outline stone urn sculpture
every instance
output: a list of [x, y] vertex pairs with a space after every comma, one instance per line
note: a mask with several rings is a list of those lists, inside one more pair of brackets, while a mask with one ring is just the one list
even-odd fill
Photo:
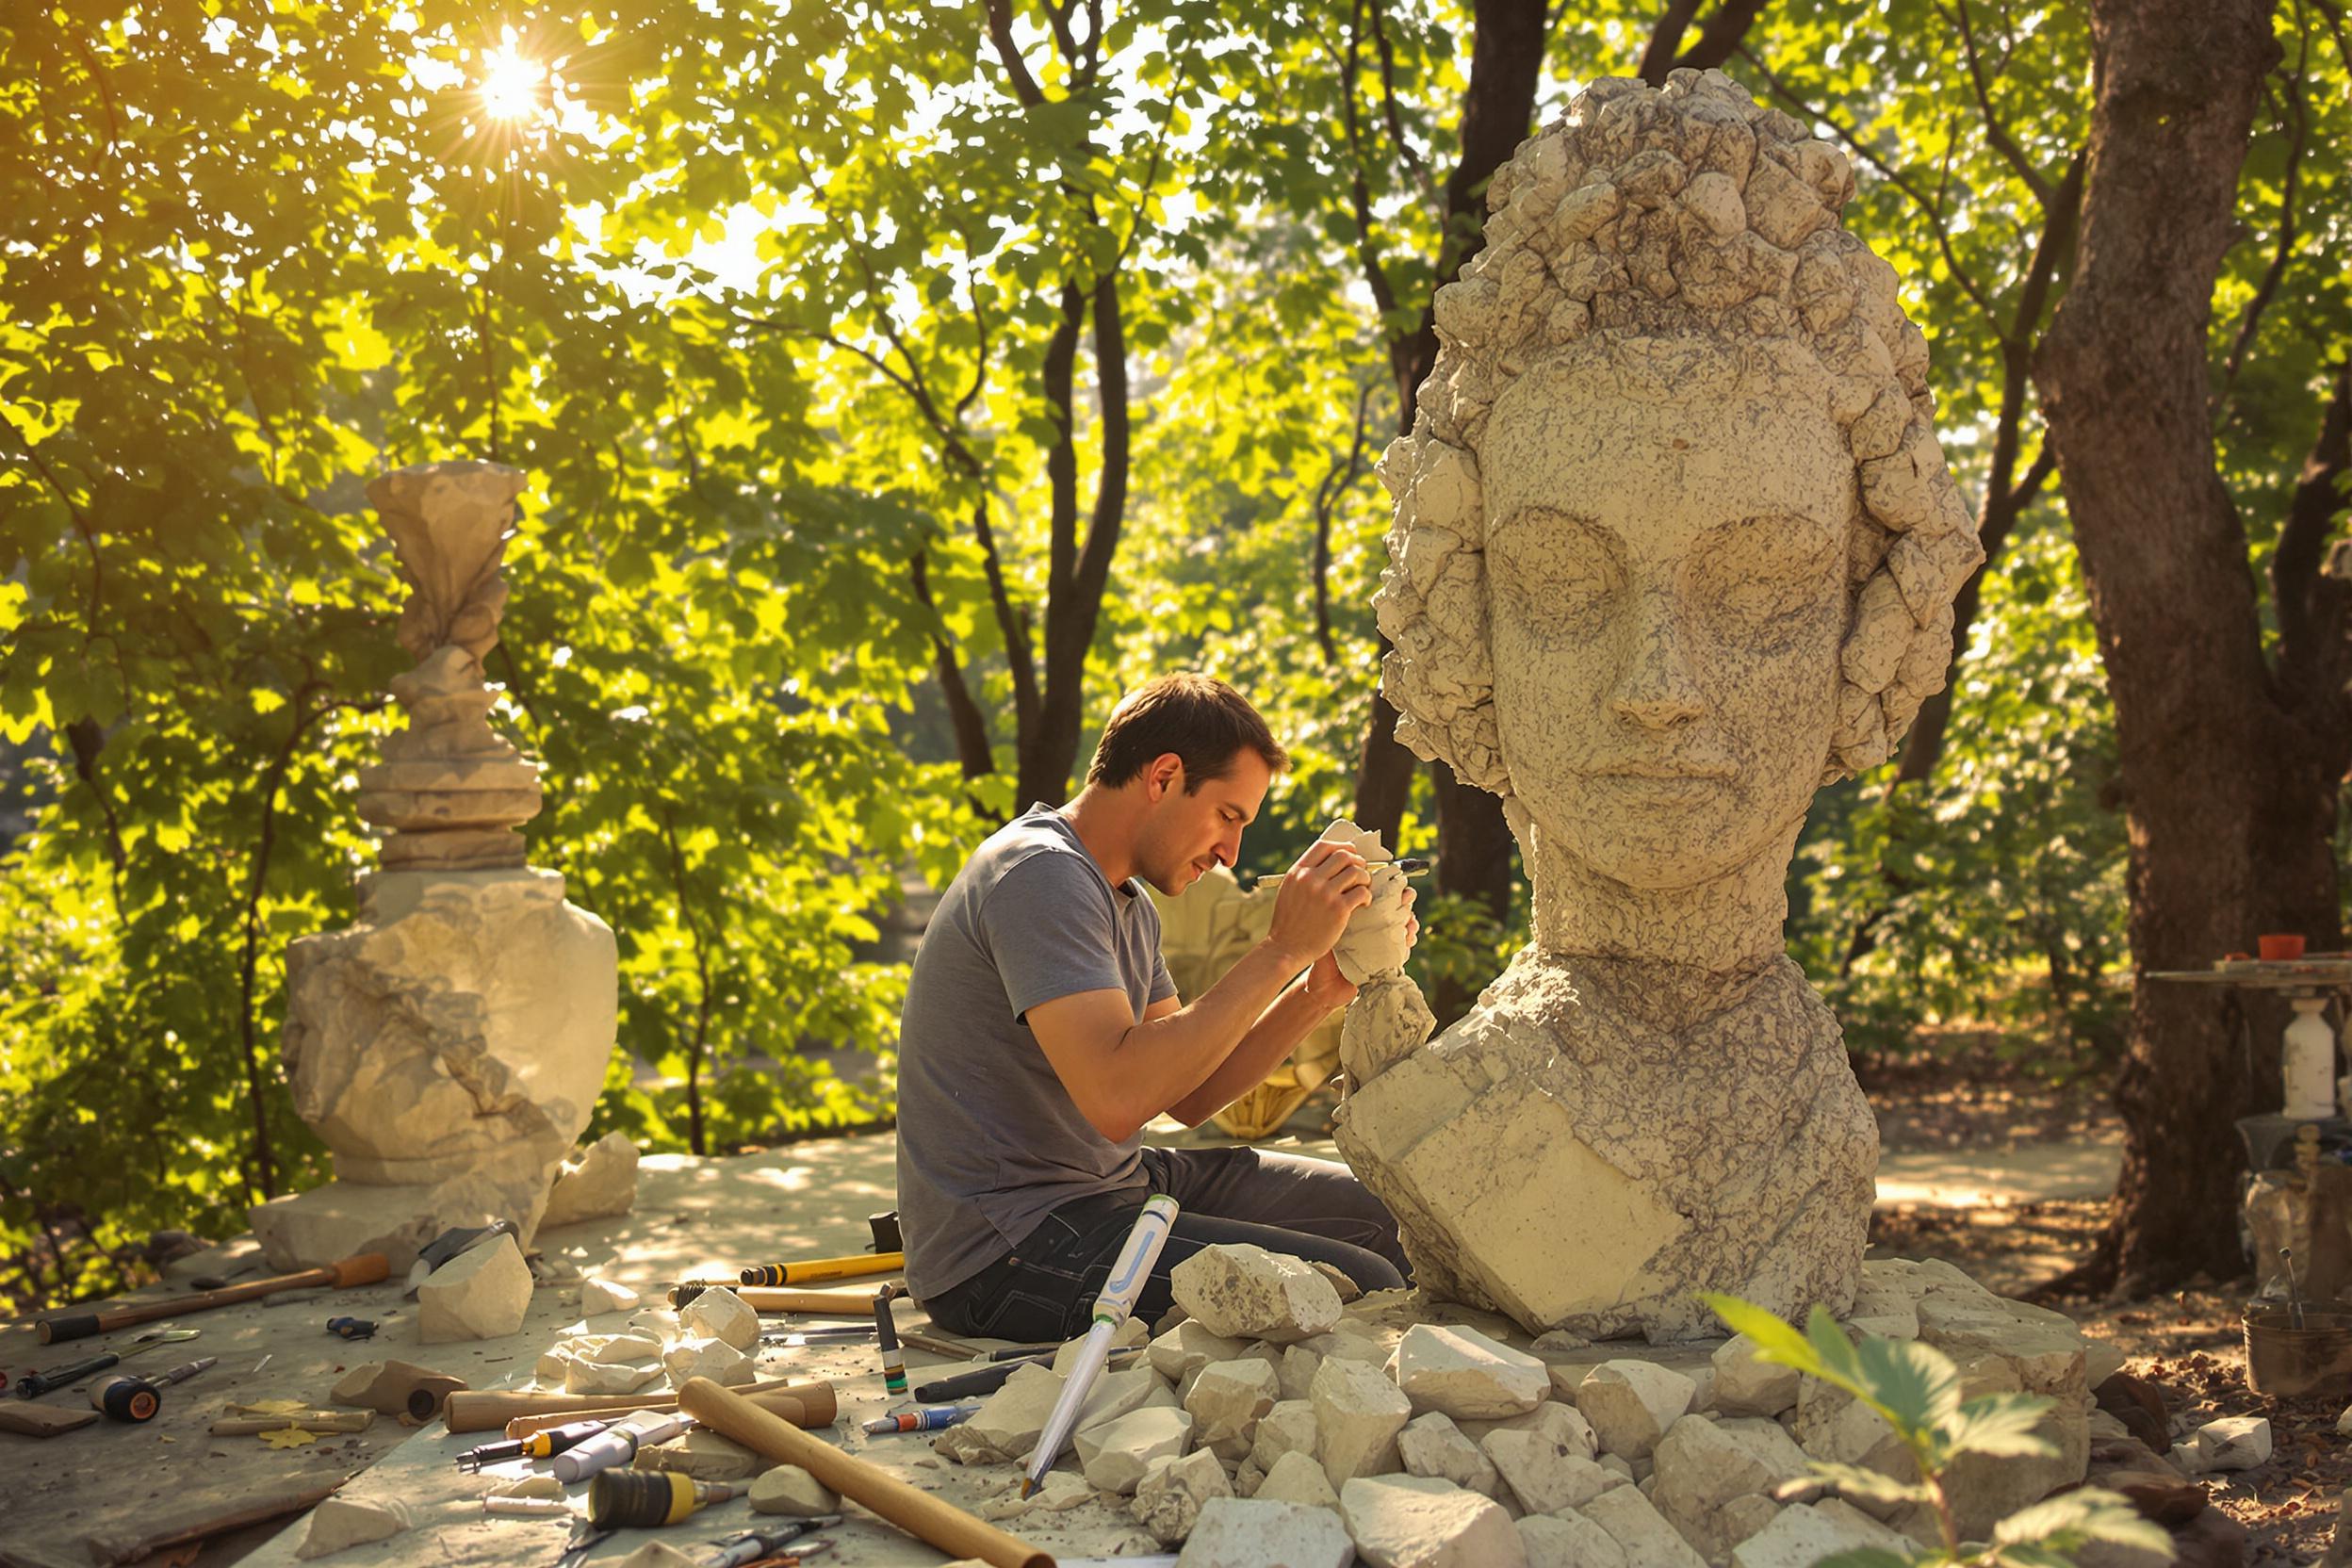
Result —
[[313, 1266], [361, 1251], [386, 1251], [398, 1270], [443, 1229], [508, 1217], [531, 1239], [560, 1163], [588, 1122], [616, 1039], [617, 951], [611, 928], [565, 901], [562, 875], [528, 867], [518, 827], [540, 808], [538, 769], [491, 727], [482, 660], [495, 645], [507, 593], [500, 568], [523, 474], [493, 464], [456, 462], [404, 467], [368, 486], [412, 591], [398, 635], [417, 664], [390, 687], [408, 722], [360, 776], [359, 814], [387, 830], [378, 870], [362, 876], [356, 924], [291, 943], [283, 1054], [298, 1111], [333, 1150], [336, 1181], [254, 1207], [250, 1217], [271, 1265], [281, 1268]]
[[1719, 74], [1677, 71], [1662, 91], [1632, 80], [1596, 83], [1494, 177], [1483, 253], [1435, 302], [1441, 348], [1411, 434], [1392, 445], [1380, 467], [1396, 507], [1377, 616], [1395, 646], [1381, 678], [1404, 743], [1502, 798], [1532, 884], [1533, 939], [1462, 1020], [1425, 1045], [1431, 1019], [1408, 980], [1366, 986], [1344, 1024], [1338, 1143], [1357, 1172], [1398, 1214], [1420, 1284], [1432, 1295], [1506, 1313], [1527, 1329], [1672, 1342], [1719, 1331], [1696, 1293], [1729, 1290], [1793, 1317], [1819, 1302], [1842, 1315], [1854, 1298], [1873, 1191], [1877, 1137], [1833, 1016], [1783, 950], [1784, 876], [1816, 788], [1885, 760], [1950, 662], [1952, 596], [1982, 555], [1933, 432], [1925, 339], [1898, 308], [1894, 271], [1838, 222], [1853, 186], [1845, 157]]

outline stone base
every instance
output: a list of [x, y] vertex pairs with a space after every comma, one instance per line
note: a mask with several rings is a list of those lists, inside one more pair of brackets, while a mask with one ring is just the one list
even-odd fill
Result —
[[501, 1184], [481, 1175], [465, 1175], [433, 1185], [368, 1185], [340, 1180], [252, 1207], [248, 1216], [270, 1265], [279, 1273], [320, 1266], [355, 1254], [379, 1251], [387, 1255], [394, 1279], [400, 1278], [415, 1262], [419, 1249], [449, 1229], [480, 1226], [500, 1217], [514, 1219], [526, 1245], [534, 1233], [546, 1206], [551, 1168], [525, 1182]]

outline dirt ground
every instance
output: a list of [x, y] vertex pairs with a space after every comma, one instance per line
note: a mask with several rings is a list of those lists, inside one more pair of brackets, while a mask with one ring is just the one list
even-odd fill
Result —
[[[2091, 1336], [2114, 1342], [2128, 1357], [2125, 1369], [2161, 1388], [2177, 1435], [2221, 1416], [2255, 1414], [2271, 1420], [2273, 1458], [2254, 1470], [2203, 1478], [2211, 1502], [2246, 1527], [2247, 1568], [2319, 1562], [2333, 1539], [2340, 1494], [2352, 1483], [2352, 1446], [2335, 1429], [2345, 1401], [2330, 1398], [2275, 1401], [2248, 1389], [2240, 1313], [2255, 1283], [2250, 1275], [2136, 1299], [2093, 1298], [2050, 1293], [2042, 1289], [2088, 1259], [2107, 1221], [2104, 1200], [2059, 1200], [1972, 1208], [1909, 1203], [1882, 1206], [1872, 1223], [1872, 1257], [1944, 1257], [2002, 1294], [2028, 1298], [2071, 1315]], [[1974, 1062], [1917, 1062], [1875, 1069], [1863, 1074], [1887, 1150], [2000, 1150], [2026, 1143], [2114, 1133], [2118, 1123], [2097, 1087], [2047, 1087]]]

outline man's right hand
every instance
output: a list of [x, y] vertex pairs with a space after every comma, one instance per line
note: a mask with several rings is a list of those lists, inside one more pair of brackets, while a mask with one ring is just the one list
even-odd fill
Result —
[[1354, 849], [1334, 841], [1321, 841], [1310, 846], [1285, 876], [1280, 887], [1266, 943], [1302, 967], [1333, 948], [1354, 912], [1370, 903], [1371, 880], [1365, 858]]

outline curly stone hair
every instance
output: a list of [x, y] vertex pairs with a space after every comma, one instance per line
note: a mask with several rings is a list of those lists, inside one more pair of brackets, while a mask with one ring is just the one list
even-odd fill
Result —
[[1493, 705], [1479, 452], [1489, 412], [1499, 393], [1535, 360], [1580, 340], [1671, 375], [1676, 340], [1707, 339], [1761, 360], [1795, 358], [1818, 366], [1858, 472], [1859, 500], [1849, 540], [1851, 614], [1839, 653], [1842, 681], [1825, 782], [1870, 768], [1889, 757], [1925, 698], [1941, 688], [1951, 653], [1953, 596], [1984, 556], [1934, 432], [1926, 340], [1897, 304], [1895, 270], [1838, 222], [1854, 186], [1846, 156], [1716, 71], [1675, 70], [1661, 91], [1637, 79], [1601, 80], [1577, 96], [1563, 118], [1523, 144], [1489, 186], [1485, 250], [1434, 299], [1440, 354], [1422, 387], [1414, 430], [1389, 447], [1379, 470], [1396, 503], [1377, 615], [1394, 648], [1382, 669], [1382, 690], [1400, 713], [1396, 737], [1424, 758], [1447, 762], [1464, 782], [1509, 796]]

